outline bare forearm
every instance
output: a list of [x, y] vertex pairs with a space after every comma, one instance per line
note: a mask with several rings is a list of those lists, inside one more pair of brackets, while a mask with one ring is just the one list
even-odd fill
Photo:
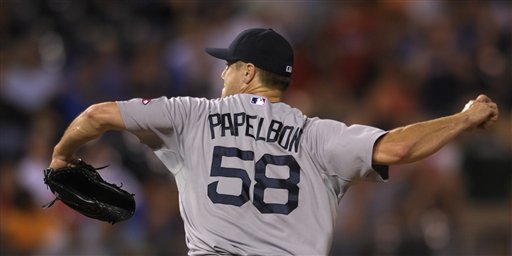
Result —
[[[409, 163], [422, 159], [434, 153], [451, 141], [464, 131], [468, 129], [470, 125], [464, 113], [459, 113], [454, 115], [427, 121], [413, 124], [392, 130], [381, 139], [382, 144], [376, 146], [390, 147], [390, 150], [383, 149], [387, 152], [392, 152], [393, 154], [387, 156], [383, 156], [384, 159], [376, 159], [376, 164], [386, 164]], [[378, 161], [384, 161], [379, 163]]]
[[461, 112], [457, 114], [428, 121], [417, 123], [392, 130], [377, 141], [374, 147], [372, 159], [374, 164], [388, 165], [413, 162], [424, 158], [434, 153], [452, 140], [464, 131], [478, 128], [483, 129], [487, 128], [497, 121], [499, 115], [498, 106], [485, 95], [480, 95], [474, 100], [469, 101]]
[[106, 131], [112, 129], [124, 129], [124, 124], [120, 116], [116, 103], [111, 102], [107, 103], [103, 103], [91, 106], [77, 117], [68, 127], [61, 139], [55, 147], [52, 158], [66, 162], [70, 162], [76, 150], [86, 143], [99, 137]]
[[69, 126], [66, 130], [64, 134], [59, 142], [54, 148], [54, 157], [63, 158], [62, 160], [70, 159], [75, 151], [81, 146], [90, 141], [102, 135], [106, 131], [87, 113], [89, 112], [85, 111], [76, 118]]

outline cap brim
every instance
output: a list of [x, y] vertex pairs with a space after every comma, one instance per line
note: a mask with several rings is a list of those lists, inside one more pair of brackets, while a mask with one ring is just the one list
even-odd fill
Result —
[[224, 60], [234, 60], [229, 51], [229, 49], [225, 48], [206, 48], [205, 51], [210, 55], [216, 58]]

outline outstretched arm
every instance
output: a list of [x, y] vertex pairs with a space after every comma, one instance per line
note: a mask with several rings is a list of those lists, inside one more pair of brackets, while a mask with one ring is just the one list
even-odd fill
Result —
[[86, 143], [101, 136], [105, 132], [109, 130], [121, 130], [126, 129], [120, 113], [117, 103], [113, 102], [106, 102], [93, 105], [88, 108], [83, 112], [69, 125], [61, 139], [55, 147], [52, 156], [52, 160], [49, 167], [55, 169], [63, 167], [69, 164], [73, 164], [75, 160], [73, 156], [77, 149]]
[[480, 95], [478, 98], [467, 103], [464, 109], [459, 113], [449, 116], [423, 122], [413, 124], [392, 130], [381, 138], [374, 146], [373, 159], [373, 164], [388, 165], [414, 162], [424, 158], [434, 153], [463, 132], [478, 128], [487, 128], [498, 120], [498, 106], [485, 95]]

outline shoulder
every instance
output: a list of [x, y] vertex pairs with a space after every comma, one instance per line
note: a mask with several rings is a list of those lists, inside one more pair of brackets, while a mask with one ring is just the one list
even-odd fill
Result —
[[327, 143], [331, 143], [334, 142], [333, 138], [356, 139], [371, 138], [380, 136], [386, 132], [375, 127], [364, 125], [356, 124], [352, 124], [348, 125], [343, 122], [334, 120], [315, 118], [309, 118], [305, 126], [305, 132], [315, 137], [324, 137], [328, 138]]
[[211, 99], [194, 97], [186, 96], [181, 96], [177, 97], [165, 98], [167, 97], [158, 98], [164, 101], [167, 108], [171, 111], [181, 111], [188, 112], [191, 114], [198, 113], [203, 111], [207, 111], [211, 106], [217, 104], [218, 99]]
[[215, 100], [209, 100], [205, 98], [188, 97], [169, 97], [164, 96], [150, 99], [142, 98], [135, 98], [123, 101], [116, 101], [122, 113], [133, 113], [145, 118], [152, 116], [159, 116], [168, 113], [175, 118], [179, 116], [187, 116], [207, 112], [209, 108]]
[[218, 101], [218, 99], [211, 99], [195, 97], [185, 96], [177, 96], [179, 97], [174, 97], [168, 98], [169, 101], [183, 104], [198, 105], [205, 105], [210, 104], [214, 102]]
[[151, 106], [155, 106], [169, 104], [197, 104], [201, 102], [207, 101], [207, 99], [190, 97], [172, 97], [160, 96], [162, 97], [152, 98], [134, 98], [127, 100], [121, 100], [116, 102], [120, 105], [130, 105]]
[[317, 117], [313, 117], [311, 118], [307, 118], [307, 121], [305, 125], [305, 130], [309, 132], [318, 133], [331, 133], [335, 132], [338, 133], [346, 129], [348, 127], [345, 123], [338, 121], [330, 119], [322, 119]]

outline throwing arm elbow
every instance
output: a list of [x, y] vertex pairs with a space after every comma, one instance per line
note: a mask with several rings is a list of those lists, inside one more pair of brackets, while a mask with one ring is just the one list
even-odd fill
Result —
[[120, 130], [125, 128], [117, 103], [113, 102], [106, 102], [92, 105], [85, 110], [82, 115], [92, 127], [94, 129], [102, 131], [113, 129]]
[[386, 135], [385, 135], [377, 141], [374, 146], [374, 150], [372, 156], [373, 164], [386, 165], [390, 165], [397, 164], [406, 163], [410, 162], [411, 147], [406, 144], [402, 142], [392, 140]]

